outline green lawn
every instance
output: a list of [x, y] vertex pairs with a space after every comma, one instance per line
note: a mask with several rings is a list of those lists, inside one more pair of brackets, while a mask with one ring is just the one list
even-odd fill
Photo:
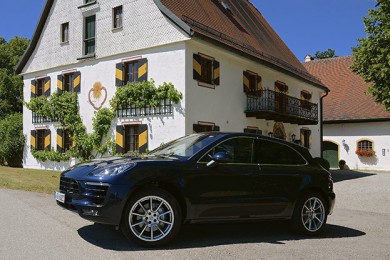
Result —
[[58, 190], [60, 177], [60, 172], [58, 171], [37, 170], [17, 168], [1, 167], [0, 165], [0, 188], [4, 188], [37, 192], [42, 193], [52, 194], [56, 190]]

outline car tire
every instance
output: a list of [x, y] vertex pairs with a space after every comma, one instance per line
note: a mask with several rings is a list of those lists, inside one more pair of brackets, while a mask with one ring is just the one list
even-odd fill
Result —
[[312, 236], [317, 235], [322, 232], [325, 227], [327, 219], [328, 210], [325, 201], [321, 195], [317, 193], [310, 192], [305, 194], [299, 198], [296, 204], [292, 220], [293, 228], [299, 233], [305, 235]]
[[181, 209], [176, 199], [171, 194], [164, 190], [156, 188], [151, 188], [138, 193], [131, 197], [126, 205], [121, 224], [121, 229], [125, 236], [137, 244], [146, 247], [156, 247], [168, 243], [174, 239], [179, 232], [182, 224], [182, 216]]

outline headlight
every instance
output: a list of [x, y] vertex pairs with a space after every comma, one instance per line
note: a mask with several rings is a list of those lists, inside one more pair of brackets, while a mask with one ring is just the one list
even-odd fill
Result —
[[115, 176], [120, 174], [132, 168], [137, 164], [133, 163], [129, 163], [131, 164], [118, 165], [101, 168], [99, 168], [91, 172], [89, 175], [100, 177], [111, 176]]

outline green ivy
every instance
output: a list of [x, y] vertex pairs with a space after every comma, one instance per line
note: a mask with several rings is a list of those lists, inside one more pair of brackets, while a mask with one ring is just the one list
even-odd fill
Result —
[[[24, 102], [27, 108], [36, 113], [56, 120], [61, 128], [70, 132], [72, 141], [76, 143], [70, 150], [63, 153], [58, 152], [53, 149], [49, 150], [39, 151], [32, 149], [32, 154], [37, 160], [44, 161], [66, 161], [73, 157], [80, 159], [82, 161], [88, 160], [103, 154], [115, 154], [115, 140], [107, 135], [111, 127], [112, 121], [114, 120], [118, 107], [133, 104], [137, 106], [146, 106], [157, 107], [161, 101], [167, 99], [176, 104], [182, 100], [182, 93], [176, 90], [172, 83], [164, 83], [157, 88], [153, 80], [149, 81], [130, 83], [123, 87], [118, 88], [114, 97], [110, 102], [111, 108], [104, 108], [95, 112], [93, 120], [93, 132], [88, 134], [79, 113], [77, 98], [77, 93], [64, 92], [60, 94], [54, 93], [50, 98], [44, 97], [31, 98], [30, 102]], [[97, 151], [94, 156], [93, 151]]]

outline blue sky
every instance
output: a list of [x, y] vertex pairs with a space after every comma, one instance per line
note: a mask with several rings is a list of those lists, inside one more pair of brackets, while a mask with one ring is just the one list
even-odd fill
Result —
[[[329, 48], [336, 50], [336, 54], [339, 56], [351, 55], [352, 51], [351, 49], [358, 44], [357, 39], [365, 37], [363, 20], [363, 16], [367, 16], [368, 9], [375, 7], [375, 0], [252, 0], [252, 2], [258, 9], [294, 53], [299, 60], [303, 61], [305, 54], [313, 54], [318, 50], [326, 50]], [[8, 40], [15, 36], [19, 36], [31, 38], [46, 0], [0, 0], [0, 36]], [[14, 10], [18, 10], [16, 17]]]

